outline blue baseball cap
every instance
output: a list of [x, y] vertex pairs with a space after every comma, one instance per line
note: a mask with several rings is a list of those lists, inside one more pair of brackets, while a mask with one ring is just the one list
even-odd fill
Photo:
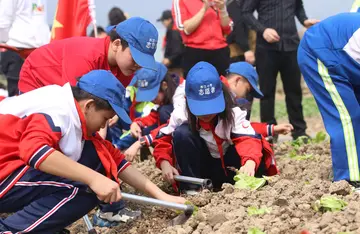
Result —
[[260, 90], [257, 86], [258, 80], [258, 75], [254, 67], [250, 64], [246, 62], [235, 62], [237, 63], [232, 63], [226, 73], [230, 73], [237, 74], [247, 79], [250, 84], [252, 88], [252, 90], [251, 95], [256, 98], [262, 98], [263, 96], [262, 92]]
[[133, 78], [130, 83], [130, 85], [135, 85], [136, 83], [137, 89], [138, 87], [136, 94], [136, 101], [141, 102], [149, 101], [153, 101], [156, 97], [159, 91], [162, 80], [163, 81], [168, 70], [165, 65], [161, 64], [163, 63], [156, 62], [157, 67], [157, 71], [145, 68], [142, 68], [136, 72]]
[[86, 74], [81, 77], [77, 83], [76, 86], [85, 91], [97, 97], [108, 101], [111, 106], [118, 116], [124, 121], [129, 124], [133, 123], [132, 122], [124, 108], [125, 88], [120, 82], [110, 71], [102, 70], [93, 70]]
[[206, 62], [199, 62], [191, 68], [187, 76], [186, 80], [185, 89], [186, 99], [190, 110], [193, 114], [197, 116], [213, 114], [220, 113], [224, 111], [225, 107], [225, 101], [222, 88], [222, 83], [219, 74], [214, 66]]
[[156, 65], [154, 57], [155, 52], [157, 47], [158, 37], [158, 33], [154, 25], [148, 21], [142, 18], [138, 17], [132, 17], [122, 22], [117, 25], [107, 27], [108, 34], [110, 31], [115, 29], [118, 35], [122, 38], [128, 42], [131, 53], [134, 60], [140, 67], [156, 70]]

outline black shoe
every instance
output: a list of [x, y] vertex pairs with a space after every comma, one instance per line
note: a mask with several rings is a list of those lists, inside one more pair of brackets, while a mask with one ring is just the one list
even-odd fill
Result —
[[149, 156], [150, 154], [151, 156], [151, 153], [148, 147], [144, 147], [140, 149], [140, 160], [143, 161], [147, 160]]
[[354, 188], [360, 190], [360, 181], [350, 181], [348, 182], [351, 186], [356, 187]]

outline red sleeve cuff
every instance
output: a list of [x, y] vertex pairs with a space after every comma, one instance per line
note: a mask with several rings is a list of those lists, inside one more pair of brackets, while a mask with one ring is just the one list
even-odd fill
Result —
[[144, 124], [140, 121], [134, 121], [142, 128], [144, 128]]
[[153, 142], [153, 138], [151, 134], [150, 134], [143, 136], [145, 140], [146, 144], [147, 147], [151, 146], [152, 142]]

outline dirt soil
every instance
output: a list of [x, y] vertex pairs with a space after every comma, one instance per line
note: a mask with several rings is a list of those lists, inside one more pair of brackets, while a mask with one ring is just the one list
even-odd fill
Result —
[[[141, 219], [113, 228], [96, 228], [101, 233], [160, 233], [181, 234], [242, 233], [246, 234], [250, 228], [256, 227], [268, 234], [297, 233], [360, 233], [360, 211], [359, 194], [354, 192], [347, 182], [343, 181], [331, 184], [332, 175], [331, 170], [330, 147], [328, 141], [318, 144], [310, 144], [299, 147], [298, 155], [313, 154], [312, 158], [304, 160], [296, 160], [287, 156], [293, 147], [288, 143], [281, 143], [274, 147], [277, 157], [277, 163], [281, 171], [281, 175], [273, 177], [269, 180], [269, 184], [256, 191], [236, 190], [229, 184], [224, 184], [223, 191], [216, 193], [205, 191], [194, 197], [187, 198], [199, 207], [199, 211], [182, 226], [168, 227], [167, 222], [178, 214], [161, 208], [138, 206], [143, 212]], [[315, 211], [312, 207], [313, 203], [324, 195], [334, 195], [346, 201], [348, 205], [343, 211], [321, 213]], [[162, 181], [160, 171], [154, 167], [154, 162], [152, 160], [136, 164], [138, 168], [148, 176], [164, 190], [170, 192], [170, 186]], [[251, 206], [271, 208], [270, 214], [249, 216], [246, 209]], [[84, 223], [80, 220], [71, 226], [72, 233], [86, 233]]]

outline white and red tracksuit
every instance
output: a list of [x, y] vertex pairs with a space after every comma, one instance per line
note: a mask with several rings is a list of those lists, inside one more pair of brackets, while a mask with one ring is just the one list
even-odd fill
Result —
[[[133, 121], [135, 122], [142, 128], [143, 128], [155, 125], [160, 126], [163, 124], [160, 120], [160, 115], [158, 111], [158, 106], [154, 107], [156, 108], [153, 108], [150, 114], [144, 117], [137, 118]], [[172, 107], [173, 105], [173, 110], [180, 108], [184, 105], [185, 101], [185, 79], [181, 78], [180, 78], [178, 87], [176, 89], [173, 98], [172, 97], [173, 102]], [[147, 146], [151, 146], [152, 142], [156, 135], [155, 132], [151, 132], [150, 134], [144, 135], [144, 137], [146, 141]], [[170, 118], [174, 115], [171, 112]], [[169, 118], [165, 118], [167, 119], [166, 123]]]
[[197, 177], [206, 177], [212, 179], [215, 186], [220, 186], [225, 182], [231, 183], [234, 173], [228, 170], [228, 167], [233, 167], [237, 169], [244, 165], [249, 160], [253, 160], [256, 165], [255, 170], [259, 172], [257, 175], [274, 175], [278, 173], [274, 159], [274, 155], [269, 143], [261, 135], [257, 133], [255, 129], [265, 135], [268, 128], [266, 124], [256, 123], [252, 124], [245, 119], [246, 115], [246, 111], [242, 111], [239, 107], [234, 107], [232, 111], [234, 116], [234, 122], [230, 127], [225, 127], [223, 120], [217, 119], [217, 124], [212, 124], [198, 121], [198, 126], [197, 133], [191, 132], [187, 123], [176, 128], [173, 132], [169, 133], [166, 125], [160, 129], [155, 140], [153, 141], [154, 149], [153, 155], [156, 161], [157, 167], [160, 167], [161, 161], [166, 160], [179, 169], [183, 175]]
[[55, 150], [59, 151], [73, 160], [102, 173], [117, 180], [117, 174], [129, 165], [122, 154], [108, 142], [104, 140], [98, 135], [87, 137], [85, 119], [72, 93], [70, 84], [66, 83], [63, 87], [55, 85], [46, 86], [19, 96], [8, 98], [0, 102], [0, 150], [0, 212], [17, 212], [5, 219], [0, 219], [0, 232], [11, 233], [23, 232], [48, 233], [53, 233], [60, 230], [84, 215], [98, 203], [96, 196], [85, 192], [87, 186], [84, 184], [44, 173], [38, 169], [42, 162]]

